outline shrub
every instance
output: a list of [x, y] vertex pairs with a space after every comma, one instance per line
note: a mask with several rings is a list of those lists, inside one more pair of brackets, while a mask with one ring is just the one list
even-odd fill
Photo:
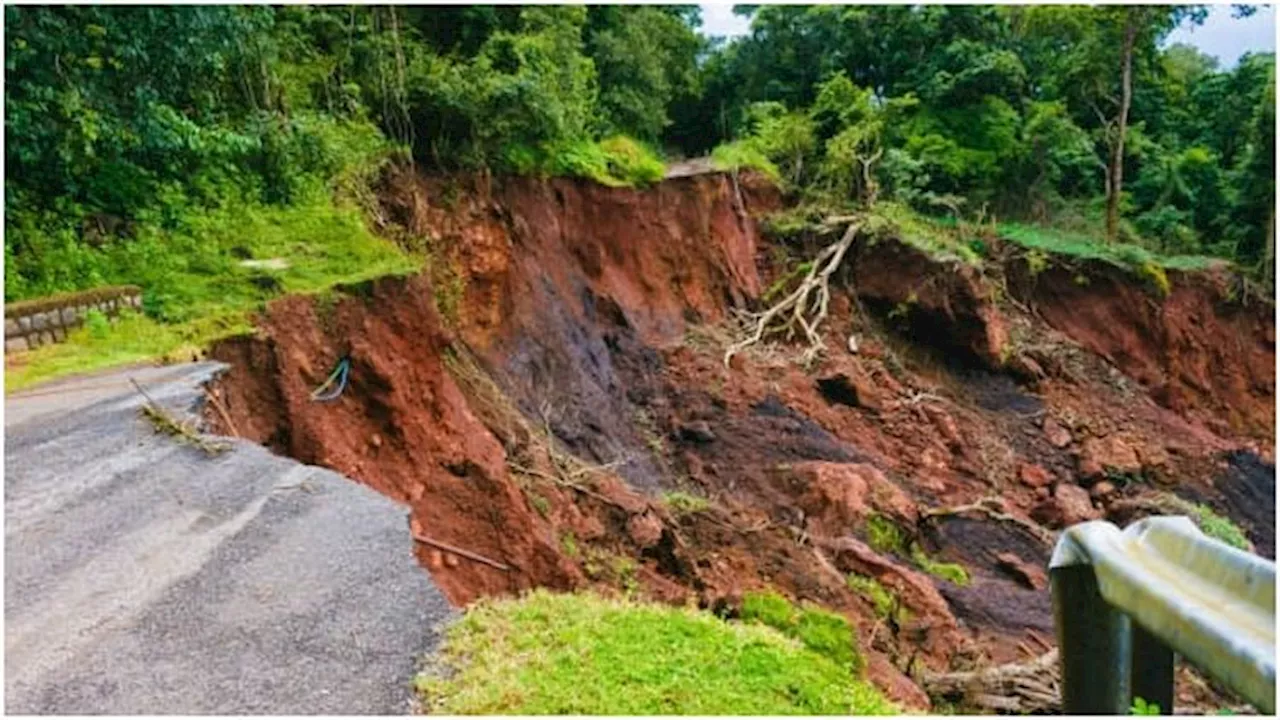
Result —
[[781, 179], [781, 174], [778, 168], [765, 154], [748, 142], [744, 141], [738, 141], [717, 146], [712, 153], [712, 163], [717, 169], [727, 171], [735, 171], [745, 168], [756, 170], [762, 173], [775, 183], [779, 183]]

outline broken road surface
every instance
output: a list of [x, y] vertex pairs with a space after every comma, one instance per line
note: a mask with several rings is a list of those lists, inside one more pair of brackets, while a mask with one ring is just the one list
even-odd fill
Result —
[[408, 712], [417, 659], [436, 645], [438, 626], [452, 610], [413, 557], [405, 510], [369, 489], [328, 470], [298, 464], [245, 441], [232, 441], [229, 450], [213, 457], [156, 431], [138, 412], [143, 400], [128, 380], [135, 377], [156, 401], [180, 418], [193, 411], [202, 395], [201, 383], [218, 370], [215, 363], [132, 369], [59, 383], [5, 398], [5, 712], [11, 714], [386, 714]]

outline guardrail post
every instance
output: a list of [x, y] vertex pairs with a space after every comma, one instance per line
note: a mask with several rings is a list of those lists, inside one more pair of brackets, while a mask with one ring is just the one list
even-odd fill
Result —
[[1134, 698], [1141, 698], [1149, 704], [1158, 705], [1161, 715], [1173, 715], [1174, 691], [1174, 653], [1168, 646], [1135, 622], [1131, 622], [1132, 638], [1132, 662], [1131, 672], [1132, 694]]
[[1063, 713], [1070, 715], [1126, 715], [1132, 704], [1131, 673], [1133, 650], [1130, 622], [1127, 616], [1107, 603], [1101, 596], [1093, 567], [1086, 564], [1052, 568], [1050, 573], [1054, 618], [1061, 663]]

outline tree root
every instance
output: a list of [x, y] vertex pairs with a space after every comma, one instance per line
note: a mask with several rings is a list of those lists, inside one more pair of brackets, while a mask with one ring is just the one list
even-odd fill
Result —
[[1022, 714], [1060, 712], [1060, 686], [1057, 649], [1054, 649], [1029, 662], [1007, 664], [974, 671], [943, 673], [925, 673], [921, 678], [921, 687], [930, 697], [958, 701], [965, 707], [983, 711]]
[[808, 273], [797, 289], [775, 305], [760, 313], [748, 314], [748, 321], [755, 326], [749, 337], [726, 350], [724, 362], [727, 367], [734, 355], [762, 341], [767, 333], [786, 331], [789, 338], [794, 336], [798, 327], [804, 333], [808, 346], [801, 358], [802, 364], [807, 367], [827, 348], [817, 330], [827, 315], [830, 298], [830, 278], [839, 267], [857, 236], [859, 224], [850, 220], [841, 239], [823, 249], [814, 259]]
[[974, 503], [954, 507], [926, 509], [922, 510], [920, 514], [922, 519], [926, 519], [959, 515], [972, 512], [983, 514], [994, 520], [1012, 523], [1025, 529], [1047, 545], [1052, 546], [1056, 540], [1056, 535], [1034, 522], [1007, 513], [1002, 500], [998, 498], [985, 498]]

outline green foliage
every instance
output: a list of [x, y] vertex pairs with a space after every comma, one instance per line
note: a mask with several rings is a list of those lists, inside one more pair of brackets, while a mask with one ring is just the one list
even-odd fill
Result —
[[826, 611], [808, 604], [798, 608], [786, 598], [771, 590], [747, 592], [744, 596], [740, 616], [744, 622], [754, 622], [764, 624], [800, 641], [805, 647], [827, 658], [857, 674], [863, 670], [863, 661], [857, 647], [856, 635], [850, 623], [844, 616]]
[[962, 587], [969, 584], [970, 578], [963, 566], [955, 563], [945, 563], [937, 561], [931, 558], [917, 545], [912, 548], [911, 556], [913, 560], [924, 572]]
[[414, 683], [430, 712], [446, 714], [479, 714], [600, 715], [885, 714], [897, 711], [871, 685], [851, 677], [849, 668], [759, 624], [726, 622], [706, 612], [582, 594], [559, 596], [540, 589], [518, 599], [480, 600], [447, 631], [439, 665], [419, 675]]
[[775, 182], [781, 181], [781, 173], [777, 166], [761, 151], [752, 144], [744, 141], [739, 141], [720, 145], [712, 151], [712, 160], [715, 167], [720, 170], [733, 171], [745, 168], [752, 169], [760, 172]]
[[851, 573], [847, 578], [847, 583], [850, 589], [871, 602], [877, 616], [883, 619], [889, 619], [899, 606], [899, 601], [895, 594], [873, 578]]
[[1239, 527], [1228, 519], [1219, 515], [1206, 505], [1200, 504], [1194, 507], [1194, 516], [1203, 532], [1210, 537], [1242, 550], [1248, 550], [1250, 545], [1246, 535]]
[[1132, 705], [1129, 711], [1129, 715], [1152, 716], [1158, 716], [1162, 714], [1160, 706], [1154, 703], [1149, 703], [1142, 698], [1134, 698]]
[[[803, 197], [869, 204], [880, 198], [929, 214], [944, 210], [960, 218], [996, 218], [1102, 236], [1106, 165], [1118, 145], [1123, 46], [1126, 28], [1134, 30], [1132, 102], [1127, 114], [1119, 239], [1167, 256], [1208, 255], [1229, 258], [1256, 272], [1269, 265], [1266, 229], [1274, 213], [1274, 54], [1246, 55], [1235, 68], [1225, 69], [1186, 46], [1161, 46], [1176, 24], [1203, 20], [1202, 6], [1047, 6], [914, 6], [742, 6], [752, 17], [752, 33], [722, 46], [701, 65], [703, 98], [677, 122], [678, 136], [698, 150], [733, 142], [773, 161], [789, 188]], [[1163, 292], [1157, 273], [1148, 273], [1153, 288]]]
[[[43, 347], [31, 353], [20, 368], [6, 371], [8, 387], [15, 388], [68, 373], [160, 357], [183, 347], [196, 347], [245, 328], [243, 317], [272, 298], [288, 292], [310, 293], [383, 275], [413, 272], [420, 263], [389, 242], [371, 235], [355, 209], [337, 207], [320, 197], [312, 204], [278, 207], [257, 205], [217, 210], [185, 218], [180, 229], [171, 231], [143, 228], [136, 239], [93, 249], [68, 244], [54, 257], [61, 261], [86, 256], [83, 275], [69, 275], [60, 261], [38, 266], [34, 270], [64, 269], [59, 275], [35, 274], [33, 286], [71, 289], [83, 285], [126, 281], [142, 286], [146, 317], [112, 322], [106, 335], [89, 333], [73, 335], [66, 343]], [[286, 267], [280, 270], [245, 268], [240, 257], [265, 260], [280, 259]]]
[[873, 514], [866, 520], [866, 529], [869, 545], [879, 553], [890, 553], [905, 554], [906, 546], [906, 539], [901, 529], [893, 521], [882, 515]]
[[566, 532], [561, 536], [560, 541], [561, 549], [564, 554], [571, 558], [579, 558], [580, 552], [575, 535], [571, 532]]
[[709, 509], [710, 503], [706, 498], [681, 491], [669, 491], [662, 494], [663, 503], [679, 516], [688, 515], [704, 512]]

